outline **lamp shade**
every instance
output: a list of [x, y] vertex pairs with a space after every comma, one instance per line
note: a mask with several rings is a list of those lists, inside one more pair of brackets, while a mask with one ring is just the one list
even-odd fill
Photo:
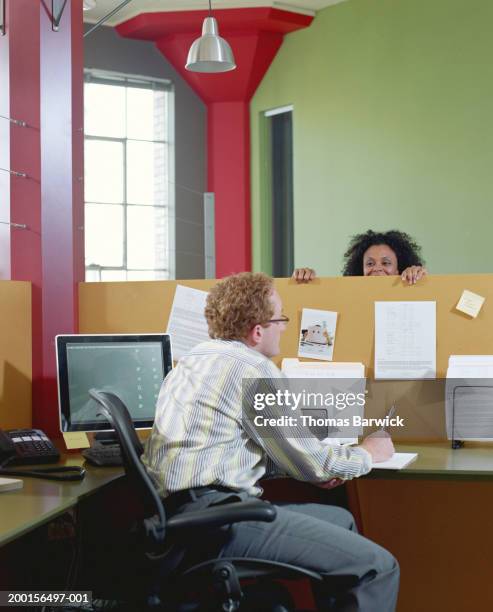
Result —
[[202, 28], [202, 36], [194, 41], [190, 48], [185, 68], [191, 71], [209, 73], [214, 73], [230, 71], [236, 68], [234, 57], [230, 46], [224, 39], [219, 36], [217, 22], [214, 17], [205, 17]]

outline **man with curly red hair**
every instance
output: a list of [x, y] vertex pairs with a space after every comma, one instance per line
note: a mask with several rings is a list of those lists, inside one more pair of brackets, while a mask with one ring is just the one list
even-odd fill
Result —
[[[288, 436], [277, 435], [267, 440], [245, 422], [242, 412], [243, 380], [248, 379], [276, 380], [283, 377], [270, 358], [280, 353], [280, 339], [288, 320], [282, 313], [282, 302], [271, 278], [263, 274], [241, 273], [219, 281], [209, 294], [205, 311], [211, 340], [200, 344], [181, 360], [163, 383], [158, 400], [154, 427], [146, 446], [143, 460], [170, 514], [190, 511], [261, 495], [260, 479], [270, 472], [275, 471], [323, 486], [357, 477], [370, 471], [373, 462], [386, 459], [393, 454], [393, 445], [388, 434], [370, 435], [356, 448], [323, 443], [311, 435]], [[227, 557], [251, 557], [293, 564], [314, 570], [326, 576], [349, 576], [353, 579], [337, 595], [323, 583], [317, 589], [316, 597], [320, 609], [391, 612], [395, 609], [399, 580], [399, 565], [389, 552], [358, 534], [351, 514], [342, 508], [318, 504], [285, 504], [277, 506], [277, 517], [272, 523], [246, 522], [236, 524], [229, 530], [218, 554]]]

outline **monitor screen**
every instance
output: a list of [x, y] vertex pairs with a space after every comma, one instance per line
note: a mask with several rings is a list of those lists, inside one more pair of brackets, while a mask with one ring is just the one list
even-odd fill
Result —
[[172, 367], [172, 360], [169, 334], [149, 334], [125, 335], [57, 335], [56, 340], [57, 370], [60, 422], [61, 431], [99, 431], [112, 429], [107, 420], [101, 413], [98, 403], [90, 397], [88, 391], [92, 388], [113, 393], [119, 397], [128, 408], [136, 428], [147, 428], [153, 425], [156, 403], [162, 382]]

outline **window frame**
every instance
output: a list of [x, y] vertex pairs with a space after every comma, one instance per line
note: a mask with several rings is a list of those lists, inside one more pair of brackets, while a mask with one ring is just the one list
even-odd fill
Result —
[[[88, 272], [97, 273], [99, 279], [89, 279], [96, 282], [102, 280], [101, 275], [105, 272], [118, 271], [125, 272], [126, 281], [129, 273], [149, 272], [162, 273], [166, 279], [174, 279], [176, 270], [175, 237], [175, 166], [174, 111], [174, 86], [171, 80], [92, 69], [84, 69], [84, 87], [89, 83], [109, 85], [127, 88], [132, 87], [157, 91], [162, 91], [166, 93], [166, 119], [165, 133], [168, 138], [151, 140], [139, 138], [118, 137], [87, 134], [84, 129], [84, 144], [88, 141], [101, 141], [121, 143], [123, 153], [123, 199], [123, 203], [99, 202], [88, 200], [84, 197], [84, 210], [87, 204], [94, 205], [102, 204], [112, 206], [120, 206], [123, 210], [123, 235], [122, 266], [106, 266], [93, 263], [88, 265], [84, 262], [86, 281]], [[134, 142], [146, 142], [165, 146], [167, 150], [167, 205], [129, 203], [127, 199], [127, 149], [129, 141]], [[167, 228], [167, 242], [168, 246], [167, 259], [167, 268], [128, 268], [128, 237], [127, 220], [129, 207], [142, 207], [149, 210], [156, 209], [164, 209]]]

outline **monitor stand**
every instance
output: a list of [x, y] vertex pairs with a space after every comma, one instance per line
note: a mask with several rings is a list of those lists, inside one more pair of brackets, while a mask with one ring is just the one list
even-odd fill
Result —
[[118, 440], [115, 430], [110, 431], [106, 431], [96, 432], [94, 435], [94, 441], [100, 444], [105, 445], [118, 445]]

